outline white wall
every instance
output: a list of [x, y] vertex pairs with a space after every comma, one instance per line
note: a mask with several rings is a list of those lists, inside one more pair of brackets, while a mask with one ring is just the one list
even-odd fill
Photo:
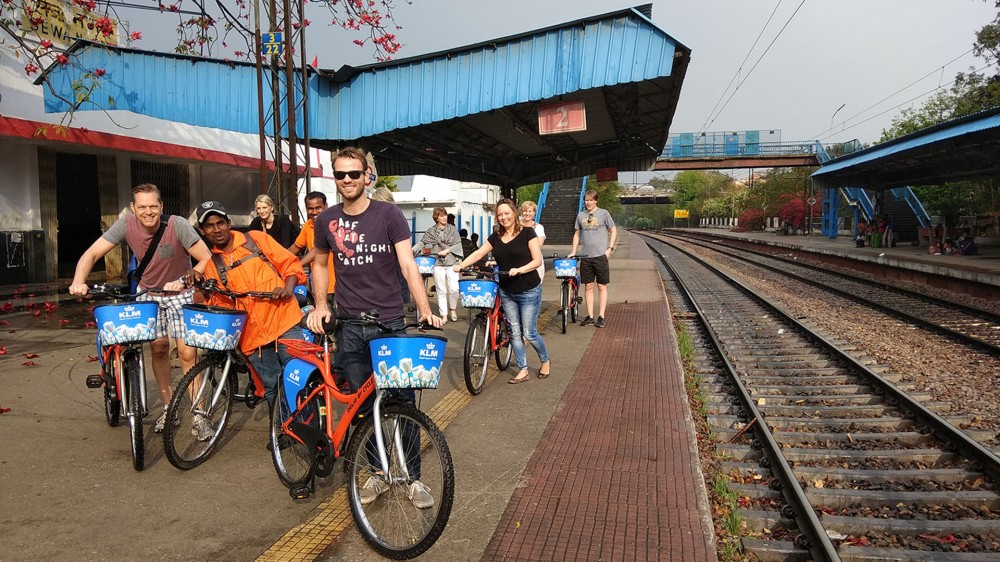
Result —
[[[16, 231], [37, 230], [41, 229], [39, 194], [37, 187], [38, 183], [37, 148], [33, 145], [10, 142], [4, 142], [3, 151], [3, 158], [0, 158], [0, 231]], [[27, 186], [36, 186], [28, 190]]]

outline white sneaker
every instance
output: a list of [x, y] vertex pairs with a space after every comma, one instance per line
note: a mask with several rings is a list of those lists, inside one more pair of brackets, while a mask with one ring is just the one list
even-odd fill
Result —
[[362, 486], [360, 490], [360, 498], [362, 505], [368, 505], [389, 489], [389, 485], [385, 481], [383, 477], [379, 475], [371, 475]]
[[193, 418], [191, 434], [199, 441], [203, 442], [211, 439], [215, 435], [215, 431], [210, 422], [207, 418], [197, 413]]
[[166, 411], [164, 411], [161, 416], [157, 420], [153, 429], [155, 433], [160, 433], [164, 430], [166, 417]]
[[450, 316], [450, 320], [453, 321], [453, 322], [458, 320], [458, 317], [456, 311], [452, 310]]
[[417, 509], [427, 509], [433, 507], [434, 501], [429, 489], [425, 484], [424, 484], [418, 480], [409, 484], [408, 489], [408, 497]]

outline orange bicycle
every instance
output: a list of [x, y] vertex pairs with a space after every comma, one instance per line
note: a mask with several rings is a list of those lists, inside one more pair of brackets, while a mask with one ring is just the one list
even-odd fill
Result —
[[[338, 317], [335, 322], [377, 327], [386, 335], [373, 339], [369, 345], [375, 371], [357, 391], [343, 390], [330, 365], [335, 342], [331, 336], [339, 326], [328, 326], [321, 345], [298, 340], [280, 340], [294, 358], [285, 367], [271, 419], [272, 460], [277, 474], [295, 499], [304, 499], [313, 493], [315, 478], [331, 475], [336, 458], [344, 457], [348, 496], [353, 519], [366, 542], [381, 555], [395, 559], [415, 558], [433, 545], [447, 524], [454, 498], [454, 473], [452, 459], [443, 433], [412, 399], [415, 390], [437, 388], [447, 340], [437, 336], [394, 333], [372, 313], [350, 318]], [[360, 408], [374, 394], [374, 406], [370, 414], [358, 416]], [[334, 411], [339, 403], [346, 407], [335, 424]], [[407, 328], [425, 326], [410, 323]]]
[[[468, 391], [473, 395], [481, 393], [485, 385], [489, 353], [493, 354], [499, 371], [505, 371], [509, 366], [513, 350], [511, 343], [511, 329], [502, 308], [498, 285], [492, 278], [494, 274], [474, 269], [463, 269], [462, 273], [476, 275], [477, 279], [460, 281], [459, 286], [463, 308], [479, 308], [478, 312], [471, 322], [466, 336], [463, 359], [464, 376]], [[507, 273], [498, 271], [496, 275], [504, 275]]]

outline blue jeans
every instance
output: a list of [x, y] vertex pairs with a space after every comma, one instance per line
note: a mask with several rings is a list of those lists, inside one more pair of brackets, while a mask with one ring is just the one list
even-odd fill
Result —
[[518, 293], [511, 293], [500, 289], [502, 306], [512, 330], [512, 343], [515, 360], [520, 371], [527, 368], [526, 348], [524, 344], [525, 339], [530, 343], [538, 355], [541, 362], [549, 361], [549, 355], [545, 344], [537, 330], [537, 320], [541, 303], [542, 287], [540, 283], [535, 287], [526, 291]]
[[285, 345], [275, 343], [279, 339], [303, 339], [303, 334], [297, 324], [281, 335], [272, 342], [264, 345], [250, 353], [247, 358], [261, 379], [265, 387], [265, 396], [269, 404], [273, 405], [276, 395], [278, 382], [281, 378], [284, 367], [291, 358]]
[[[369, 349], [369, 341], [387, 334], [376, 326], [367, 326], [351, 324], [345, 324], [337, 334], [337, 351], [335, 355], [335, 370], [347, 378], [355, 391], [361, 387], [373, 373], [373, 366]], [[420, 446], [417, 428], [407, 424], [403, 429], [403, 439], [408, 468], [412, 480], [419, 480], [421, 468], [419, 450]], [[373, 468], [381, 465], [376, 453], [376, 448], [374, 437], [365, 446], [369, 463]], [[394, 320], [382, 322], [394, 333], [403, 332], [405, 321], [402, 317]], [[367, 415], [373, 410], [375, 394], [374, 393], [359, 407], [358, 416]], [[394, 391], [395, 396], [410, 402], [415, 402], [415, 392], [412, 388]]]

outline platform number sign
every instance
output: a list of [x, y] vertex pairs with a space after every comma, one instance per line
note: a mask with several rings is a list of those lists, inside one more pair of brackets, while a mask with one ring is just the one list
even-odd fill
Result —
[[538, 126], [540, 135], [566, 133], [587, 130], [585, 103], [582, 99], [574, 101], [564, 101], [539, 105], [538, 110]]
[[282, 55], [284, 50], [283, 33], [279, 32], [272, 32], [270, 33], [262, 33], [261, 42], [263, 56], [278, 56]]

